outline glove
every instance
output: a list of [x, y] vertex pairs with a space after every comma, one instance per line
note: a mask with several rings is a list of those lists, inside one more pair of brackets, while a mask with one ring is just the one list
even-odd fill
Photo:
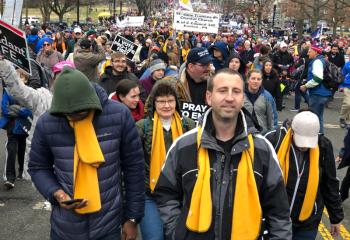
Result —
[[17, 114], [18, 115], [22, 107], [21, 106], [16, 104], [13, 104], [8, 106], [9, 111], [11, 111]]

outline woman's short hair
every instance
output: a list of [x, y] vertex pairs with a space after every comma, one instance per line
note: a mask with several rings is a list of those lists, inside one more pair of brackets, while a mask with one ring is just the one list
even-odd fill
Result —
[[129, 93], [131, 89], [138, 87], [139, 87], [138, 83], [132, 80], [128, 79], [122, 79], [116, 86], [116, 94], [118, 95], [125, 96]]

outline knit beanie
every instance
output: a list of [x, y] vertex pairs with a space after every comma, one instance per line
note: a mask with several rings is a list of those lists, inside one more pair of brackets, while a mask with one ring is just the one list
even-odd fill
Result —
[[151, 75], [154, 71], [159, 70], [161, 69], [165, 71], [166, 70], [166, 66], [164, 62], [160, 59], [157, 59], [153, 60], [150, 64], [149, 68], [151, 73]]
[[83, 73], [78, 70], [65, 66], [54, 83], [53, 96], [50, 112], [52, 114], [56, 114], [71, 113], [85, 110], [96, 109], [101, 111], [102, 107], [99, 99], [97, 95], [95, 90], [88, 79]]

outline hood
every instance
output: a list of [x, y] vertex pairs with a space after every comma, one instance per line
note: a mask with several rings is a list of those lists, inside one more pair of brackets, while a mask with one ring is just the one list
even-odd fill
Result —
[[38, 35], [29, 35], [27, 39], [28, 43], [31, 43], [36, 41], [40, 38], [39, 37]]
[[223, 55], [223, 59], [226, 61], [227, 58], [229, 53], [228, 46], [227, 44], [221, 41], [217, 41], [213, 44], [215, 45], [210, 46], [209, 50], [212, 55], [213, 53], [214, 48], [218, 49], [222, 54]]
[[227, 59], [226, 64], [225, 62], [225, 67], [227, 67], [228, 69], [230, 61], [234, 58], [238, 58], [240, 62], [240, 69], [239, 67], [238, 71], [242, 76], [242, 77], [244, 76], [245, 66], [245, 65], [241, 58], [239, 54], [235, 52], [233, 52]]
[[[147, 115], [152, 119], [154, 115], [155, 107], [154, 90], [156, 85], [160, 82], [164, 82], [164, 80], [158, 80], [160, 81], [156, 81], [152, 89], [152, 90], [149, 95], [145, 104], [146, 106], [147, 111]], [[179, 98], [177, 95], [176, 100], [176, 110], [181, 116], [181, 104], [179, 100]], [[174, 84], [173, 87], [175, 88]], [[171, 84], [170, 81], [169, 83]]]

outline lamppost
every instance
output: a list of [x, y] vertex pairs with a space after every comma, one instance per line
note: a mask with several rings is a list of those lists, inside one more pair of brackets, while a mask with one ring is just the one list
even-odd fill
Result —
[[77, 0], [77, 25], [79, 25], [79, 14], [80, 2], [81, 1]]

